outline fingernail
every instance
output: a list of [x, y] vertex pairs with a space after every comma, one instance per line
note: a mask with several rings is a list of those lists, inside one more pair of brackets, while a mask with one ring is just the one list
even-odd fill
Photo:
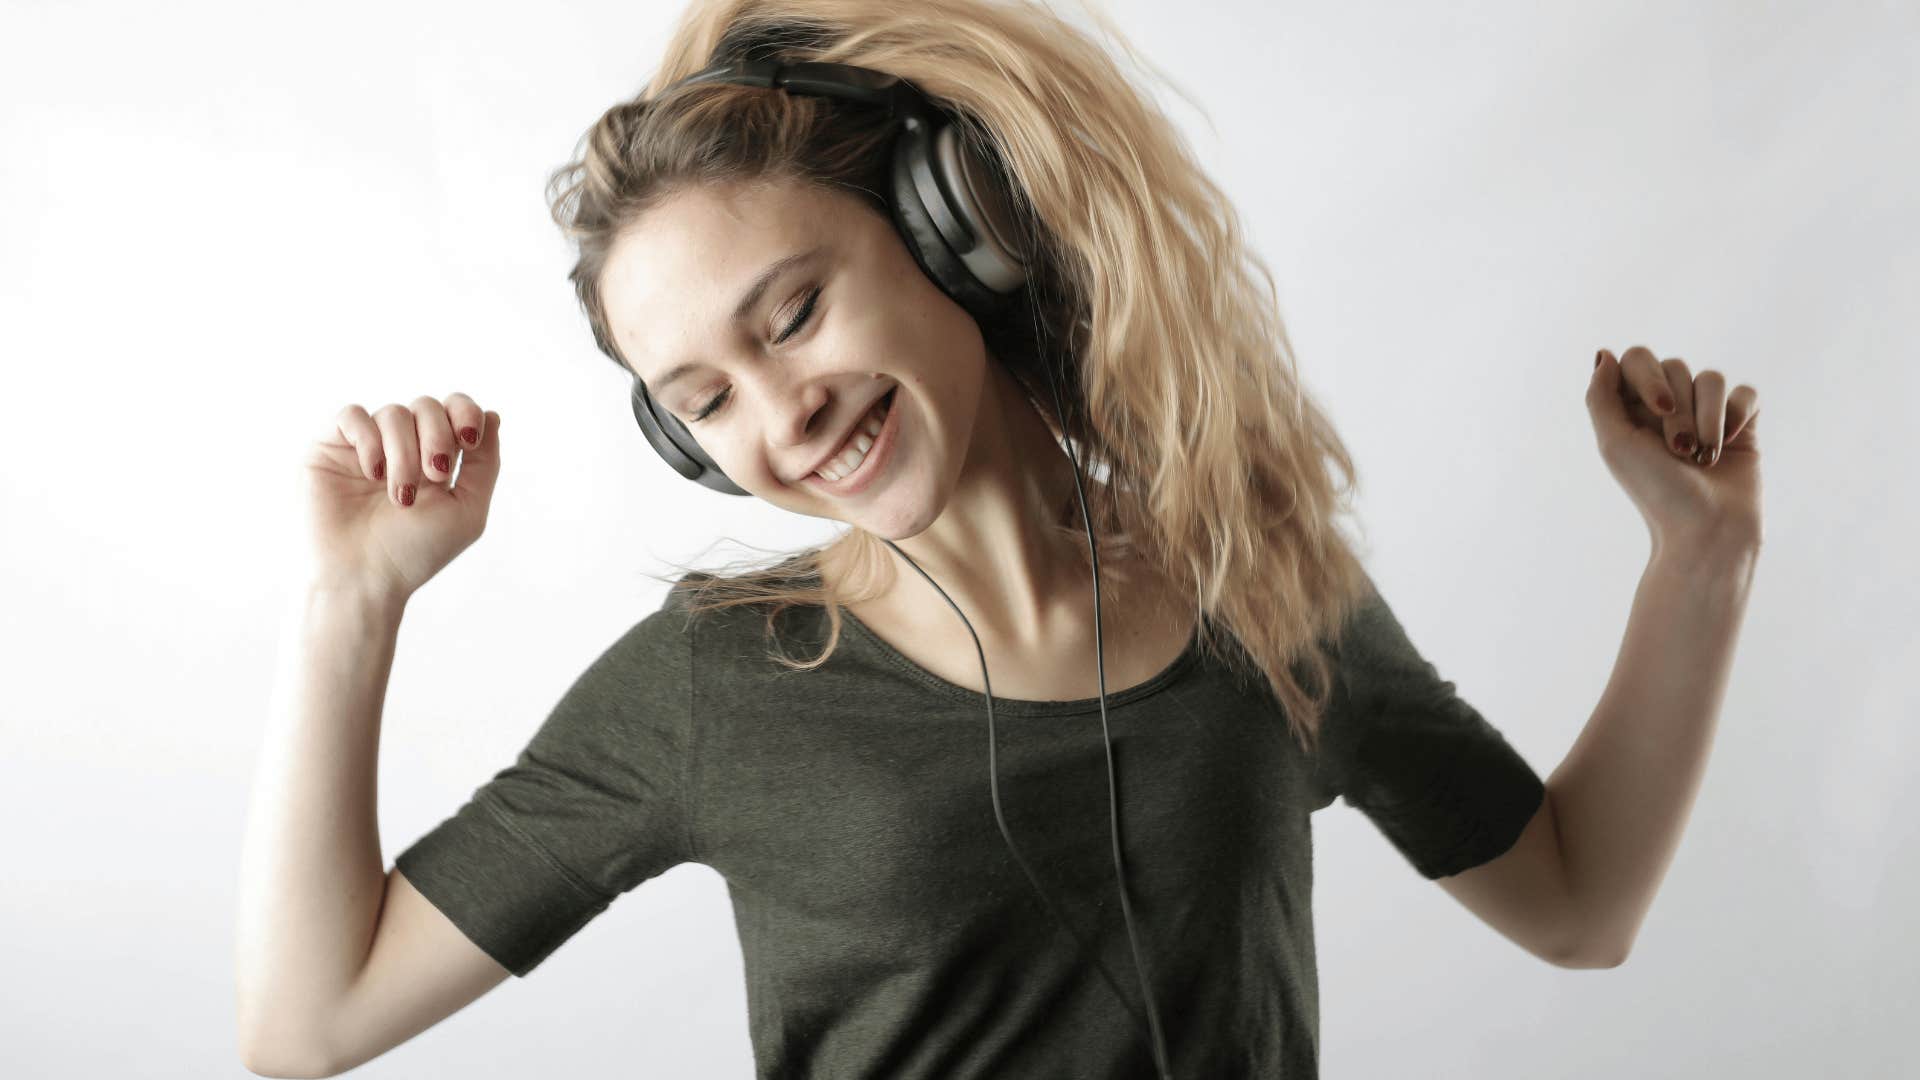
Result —
[[373, 469], [373, 475], [376, 480], [383, 479], [385, 471], [384, 466], [384, 460], [377, 461]]
[[1604, 358], [1604, 350], [1596, 351], [1594, 366], [1596, 369], [1600, 365]]
[[434, 470], [445, 473], [450, 471], [450, 460], [448, 455], [444, 453], [435, 453], [431, 459]]
[[1657, 406], [1663, 412], [1671, 412], [1675, 409], [1675, 404], [1672, 398], [1669, 394], [1661, 393], [1657, 400]]
[[1674, 441], [1676, 450], [1683, 454], [1689, 454], [1695, 451], [1695, 440], [1691, 433], [1683, 431], [1676, 434]]
[[477, 445], [478, 433], [474, 427], [469, 426], [462, 429], [460, 433], [462, 440], [471, 445]]
[[1711, 451], [1709, 447], [1702, 445], [1693, 456], [1693, 458], [1696, 464], [1706, 465], [1710, 463], [1711, 459]]
[[400, 501], [403, 506], [411, 506], [415, 499], [415, 493], [416, 489], [414, 484], [409, 483], [402, 487]]

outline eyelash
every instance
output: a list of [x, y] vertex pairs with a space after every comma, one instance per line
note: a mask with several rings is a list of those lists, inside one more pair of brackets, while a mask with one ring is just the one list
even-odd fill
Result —
[[[810, 318], [813, 312], [822, 287], [816, 285], [808, 294], [806, 299], [796, 317], [774, 340], [775, 344], [782, 343], [794, 335]], [[693, 418], [694, 423], [705, 420], [720, 408], [730, 396], [731, 388], [728, 388], [709, 401]]]

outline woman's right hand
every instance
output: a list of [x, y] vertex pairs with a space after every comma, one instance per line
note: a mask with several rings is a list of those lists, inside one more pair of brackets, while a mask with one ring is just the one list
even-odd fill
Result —
[[[418, 396], [408, 407], [390, 403], [371, 415], [358, 404], [349, 404], [333, 417], [334, 430], [311, 445], [305, 464], [309, 574], [317, 580], [368, 588], [406, 599], [483, 533], [499, 467], [499, 414], [482, 410], [468, 395], [456, 392], [441, 400]], [[456, 456], [461, 464], [457, 488], [451, 482]]]

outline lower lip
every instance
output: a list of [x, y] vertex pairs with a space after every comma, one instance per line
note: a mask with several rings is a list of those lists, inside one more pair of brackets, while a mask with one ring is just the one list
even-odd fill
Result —
[[810, 486], [837, 497], [844, 497], [858, 494], [870, 485], [887, 463], [897, 435], [898, 419], [901, 409], [896, 386], [884, 421], [871, 446], [854, 472], [838, 481], [828, 481], [816, 472], [808, 474], [807, 482]]

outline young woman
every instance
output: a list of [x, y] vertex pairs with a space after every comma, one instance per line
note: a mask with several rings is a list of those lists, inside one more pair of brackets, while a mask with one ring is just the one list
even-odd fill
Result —
[[[1318, 1056], [1310, 814], [1344, 795], [1410, 860], [1522, 948], [1563, 967], [1609, 965], [1629, 936], [1573, 888], [1546, 784], [1413, 647], [1335, 523], [1355, 480], [1347, 451], [1298, 381], [1284, 330], [1225, 199], [1191, 162], [1173, 128], [1091, 40], [1039, 7], [965, 0], [718, 1], [689, 9], [649, 90], [603, 114], [558, 180], [553, 213], [580, 250], [572, 278], [596, 344], [621, 370], [654, 448], [700, 482], [849, 526], [833, 542], [727, 575], [692, 571], [580, 675], [518, 757], [381, 873], [371, 791], [378, 705], [404, 600], [481, 534], [500, 459], [500, 416], [462, 393], [368, 412], [349, 405], [314, 453], [312, 577], [279, 695], [285, 724], [255, 816], [242, 953], [242, 1024], [249, 1067], [273, 1075], [328, 1075], [368, 1060], [451, 1014], [510, 974], [525, 976], [623, 893], [685, 861], [711, 866], [727, 879], [746, 964], [753, 1049], [760, 1076], [1315, 1076]], [[1651, 467], [1752, 471], [1752, 393], [1687, 399], [1705, 441], [1741, 461], [1675, 462], [1652, 434], [1696, 425], [1652, 406], [1672, 372], [1643, 349], [1595, 367], [1590, 397], [1609, 457], [1666, 541], [1759, 536], [1737, 499], [1683, 522], [1676, 480], [1643, 481]], [[922, 92], [954, 132], [934, 188], [901, 172], [897, 108], [751, 76], [806, 62], [850, 65]], [[980, 245], [971, 261], [931, 204], [949, 201]], [[746, 79], [688, 79], [714, 65], [745, 64]]]

